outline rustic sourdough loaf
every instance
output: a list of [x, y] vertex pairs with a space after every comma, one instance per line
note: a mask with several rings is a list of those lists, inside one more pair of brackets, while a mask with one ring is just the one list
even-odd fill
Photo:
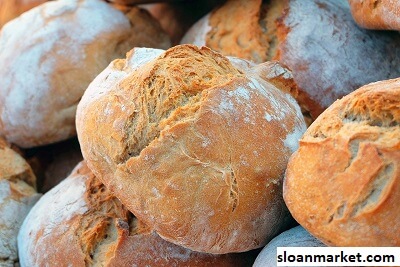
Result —
[[299, 94], [297, 99], [306, 114], [310, 113], [314, 120], [320, 113], [337, 99], [368, 83], [393, 78], [400, 77], [400, 35], [396, 32], [378, 32], [361, 29], [356, 25], [351, 15], [350, 9], [346, 0], [305, 1], [301, 0], [270, 0], [266, 1], [256, 0], [229, 0], [225, 4], [211, 12], [193, 26], [184, 37], [181, 43], [191, 43], [197, 45], [205, 45], [225, 55], [235, 56], [251, 60], [258, 63], [273, 59], [278, 60], [290, 69], [299, 88]]
[[168, 242], [162, 239], [148, 227], [136, 219], [104, 186], [82, 161], [71, 174], [57, 186], [44, 195], [33, 208], [25, 220], [18, 237], [20, 245], [19, 250], [22, 267], [39, 266], [72, 266], [76, 267], [99, 266], [115, 267], [128, 266], [183, 266], [251, 266], [246, 254], [213, 255], [191, 251]]
[[400, 78], [366, 85], [333, 104], [314, 122], [301, 139], [299, 149], [290, 159], [284, 182], [284, 199], [293, 216], [304, 228], [327, 244], [337, 246], [400, 246], [400, 238], [398, 234], [400, 230], [400, 208], [398, 204], [400, 188]]
[[162, 31], [159, 25], [146, 11], [133, 8], [125, 14], [113, 8], [104, 1], [96, 0], [59, 0], [45, 3], [25, 13], [2, 28], [0, 35], [0, 106], [0, 134], [5, 136], [7, 140], [22, 147], [30, 147], [47, 144], [66, 139], [76, 134], [75, 127], [75, 117], [76, 107], [84, 91], [93, 78], [114, 59], [122, 56], [134, 46], [145, 46], [166, 48], [169, 44], [168, 37]]
[[14, 267], [18, 263], [17, 242], [17, 235], [21, 225], [25, 217], [28, 213], [30, 209], [39, 198], [40, 196], [35, 189], [35, 177], [30, 167], [22, 157], [10, 148], [4, 140], [0, 138], [0, 266], [5, 267]]
[[350, 5], [353, 17], [359, 26], [369, 29], [386, 30], [393, 30], [400, 31], [400, 2], [397, 0], [348, 0]]
[[135, 49], [129, 53], [127, 59], [115, 61], [94, 80], [86, 91], [78, 107], [76, 123], [83, 156], [92, 170], [135, 216], [154, 229], [164, 239], [197, 251], [212, 253], [240, 252], [260, 247], [285, 228], [290, 218], [281, 197], [281, 181], [289, 157], [297, 148], [298, 139], [305, 130], [305, 123], [297, 103], [289, 94], [279, 90], [265, 79], [281, 73], [269, 65], [258, 65], [236, 58], [229, 59], [205, 47], [182, 45], [164, 51], [152, 49]]

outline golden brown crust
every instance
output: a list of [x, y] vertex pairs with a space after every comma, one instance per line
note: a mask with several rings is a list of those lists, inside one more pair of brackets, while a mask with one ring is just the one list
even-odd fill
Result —
[[[253, 60], [258, 63], [264, 62], [268, 59], [265, 51], [268, 46], [268, 43], [259, 26], [260, 12], [262, 0], [250, 1], [241, 0], [243, 1], [228, 1], [228, 3], [215, 10], [211, 13], [209, 21], [211, 29], [207, 34], [206, 45], [207, 46], [217, 51], [224, 51], [225, 55], [235, 56], [246, 59]], [[237, 21], [238, 18], [242, 18], [241, 23]]]
[[190, 43], [198, 45], [206, 45], [222, 54], [240, 57], [259, 62], [273, 59], [281, 62], [287, 66], [292, 72], [299, 89], [297, 100], [301, 106], [305, 116], [315, 119], [320, 113], [336, 100], [348, 94], [359, 87], [367, 83], [399, 77], [400, 73], [400, 37], [398, 33], [388, 32], [367, 31], [358, 27], [354, 22], [348, 4], [345, 0], [327, 0], [323, 1], [315, 0], [309, 1], [295, 0], [245, 1], [228, 1], [222, 6], [216, 9], [193, 26], [184, 37], [181, 43]]
[[58, 186], [47, 193], [34, 208], [24, 224], [19, 237], [24, 242], [20, 249], [21, 260], [22, 266], [44, 266], [49, 263], [60, 266], [66, 266], [66, 262], [75, 266], [190, 266], [250, 266], [246, 254], [236, 255], [213, 255], [194, 252], [167, 242], [161, 238], [148, 227], [139, 221], [123, 207], [119, 200], [111, 194], [86, 166], [84, 162], [77, 166], [73, 173]]
[[0, 137], [0, 180], [8, 180], [14, 182], [20, 180], [25, 182], [32, 187], [36, 189], [36, 178], [30, 166], [20, 155], [10, 148], [8, 143], [4, 139]]
[[353, 17], [359, 26], [369, 29], [384, 30], [393, 30], [400, 31], [400, 2], [396, 0], [349, 0], [351, 10]]
[[400, 78], [369, 84], [359, 89], [333, 104], [311, 125], [300, 142], [300, 149], [290, 158], [284, 185], [284, 198], [294, 218], [308, 230], [327, 244], [338, 246], [400, 246], [399, 233], [397, 196], [400, 189], [400, 170], [399, 166], [400, 154]]
[[194, 250], [212, 253], [240, 252], [260, 247], [285, 227], [289, 218], [281, 198], [281, 180], [288, 156], [297, 148], [297, 139], [305, 129], [303, 118], [294, 99], [266, 82], [268, 72], [261, 66], [246, 68], [244, 63], [237, 68], [226, 58], [207, 48], [185, 45], [174, 47], [157, 57], [153, 57], [145, 64], [130, 66], [131, 62], [136, 63], [138, 58], [149, 57], [141, 50], [135, 50], [128, 55], [125, 67], [119, 68], [121, 62], [115, 62], [93, 82], [80, 103], [77, 115], [77, 125], [82, 151], [89, 166], [137, 217], [155, 229], [160, 236], [167, 240]]

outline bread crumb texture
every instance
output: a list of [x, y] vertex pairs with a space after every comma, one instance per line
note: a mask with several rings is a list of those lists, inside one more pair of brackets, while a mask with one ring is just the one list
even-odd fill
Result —
[[47, 2], [25, 13], [3, 27], [0, 33], [0, 77], [0, 133], [10, 142], [24, 148], [48, 144], [63, 140], [75, 135], [75, 118], [76, 108], [84, 91], [92, 80], [102, 70], [114, 59], [124, 56], [126, 52], [134, 46], [144, 46], [168, 48], [169, 42], [166, 35], [148, 13], [135, 7], [125, 14], [113, 8], [104, 1], [92, 0], [62, 0]]
[[35, 190], [35, 177], [30, 167], [21, 156], [8, 147], [6, 142], [0, 138], [0, 226], [0, 266], [13, 266], [18, 262], [17, 241], [17, 235], [21, 225], [25, 217], [31, 208], [40, 197]]
[[322, 114], [310, 127], [300, 141], [300, 148], [292, 157], [289, 163], [284, 184], [284, 198], [295, 219], [313, 234], [329, 245], [340, 246], [398, 246], [400, 242], [398, 234], [400, 230], [398, 196], [400, 189], [400, 171], [399, 167], [400, 157], [400, 78], [374, 83], [364, 86], [342, 99], [337, 101]]
[[155, 232], [135, 218], [107, 188], [92, 174], [83, 161], [75, 169], [72, 174], [42, 197], [29, 214], [22, 227], [18, 237], [20, 242], [19, 250], [22, 266], [44, 266], [48, 264], [64, 266], [66, 262], [74, 266], [181, 266], [243, 266], [244, 260], [242, 255], [214, 255], [194, 252], [161, 239]]
[[[289, 217], [281, 196], [282, 178], [289, 157], [297, 148], [298, 139], [305, 130], [305, 125], [299, 106], [290, 95], [279, 90], [262, 78], [270, 74], [261, 66], [253, 66], [236, 59], [234, 65], [225, 57], [205, 47], [200, 48], [190, 45], [180, 45], [161, 53], [148, 53], [149, 49], [133, 49], [124, 63], [120, 61], [114, 62], [89, 86], [78, 107], [77, 118], [78, 135], [84, 157], [95, 174], [115, 193], [125, 206], [166, 240], [197, 251], [218, 254], [245, 251], [263, 246], [287, 224]], [[143, 65], [131, 65], [132, 58], [141, 58]]]

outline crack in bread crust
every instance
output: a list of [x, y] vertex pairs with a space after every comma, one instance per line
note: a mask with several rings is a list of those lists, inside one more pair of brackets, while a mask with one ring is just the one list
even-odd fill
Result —
[[[125, 162], [130, 158], [140, 155], [141, 150], [154, 140], [158, 138], [161, 131], [180, 121], [184, 121], [188, 117], [193, 117], [197, 111], [198, 105], [202, 98], [203, 92], [217, 85], [227, 83], [236, 77], [242, 76], [241, 72], [232, 66], [229, 61], [208, 49], [196, 49], [193, 47], [185, 47], [185, 49], [171, 50], [142, 69], [121, 83], [121, 88], [128, 88], [132, 91], [134, 111], [128, 119], [129, 123], [126, 127], [126, 135], [124, 139], [126, 147], [122, 155], [119, 156], [121, 163]], [[145, 73], [149, 76], [144, 79], [142, 77]]]
[[[371, 245], [375, 246], [400, 245], [400, 238], [391, 234], [399, 231], [398, 220], [397, 196], [400, 189], [399, 179], [400, 139], [400, 78], [370, 84], [362, 87], [344, 98], [336, 102], [317, 118], [302, 137], [299, 150], [293, 156], [288, 165], [284, 187], [284, 198], [294, 217], [312, 233], [328, 244], [338, 246], [356, 246]], [[342, 234], [338, 237], [336, 233], [340, 230]]]

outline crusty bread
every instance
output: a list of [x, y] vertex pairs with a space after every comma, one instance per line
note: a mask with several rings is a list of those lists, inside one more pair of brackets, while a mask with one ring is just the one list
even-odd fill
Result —
[[31, 211], [24, 222], [18, 237], [20, 245], [19, 250], [22, 267], [39, 266], [81, 266], [113, 266], [117, 267], [126, 266], [169, 266], [252, 266], [247, 261], [246, 254], [214, 255], [194, 252], [165, 241], [158, 236], [149, 228], [136, 219], [104, 186], [82, 161], [71, 174], [57, 186], [44, 195]]
[[297, 148], [298, 139], [305, 130], [305, 123], [297, 103], [290, 95], [279, 90], [266, 80], [276, 68], [269, 69], [264, 65], [258, 65], [236, 58], [230, 60], [205, 47], [182, 45], [165, 51], [150, 49], [134, 49], [125, 60], [116, 60], [91, 83], [78, 106], [76, 123], [83, 156], [92, 170], [138, 218], [153, 228], [164, 239], [197, 251], [212, 253], [240, 252], [260, 247], [284, 229], [290, 217], [281, 198], [281, 180], [289, 157]]
[[327, 246], [313, 236], [302, 227], [298, 226], [293, 228], [282, 233], [269, 242], [262, 250], [254, 262], [253, 267], [277, 267], [277, 248], [280, 247], [323, 247]]
[[222, 6], [214, 10], [198, 22], [186, 33], [181, 42], [207, 46], [226, 55], [241, 57], [258, 63], [273, 59], [282, 62], [290, 69], [299, 88], [298, 102], [302, 107], [305, 114], [309, 113], [314, 120], [319, 114], [337, 99], [368, 83], [393, 78], [400, 77], [400, 35], [396, 32], [379, 32], [362, 30], [355, 24], [346, 0], [327, 0], [323, 1], [313, 0], [308, 1], [300, 0], [271, 0], [267, 1], [255, 0], [229, 0]]
[[400, 230], [398, 197], [400, 193], [400, 78], [374, 83], [364, 86], [333, 104], [312, 124], [300, 141], [300, 149], [291, 157], [287, 170], [284, 185], [284, 199], [293, 216], [304, 228], [327, 244], [337, 246], [400, 246], [400, 238], [398, 234]]
[[369, 29], [384, 30], [393, 30], [400, 31], [400, 1], [396, 0], [348, 0], [350, 5], [353, 17], [359, 26]]
[[8, 147], [8, 145], [4, 140], [0, 138], [0, 266], [5, 267], [15, 267], [18, 261], [17, 246], [17, 235], [20, 227], [25, 217], [35, 202], [39, 199], [40, 195], [36, 193], [35, 186], [35, 177], [30, 167], [21, 156]]
[[25, 13], [5, 26], [0, 33], [0, 134], [5, 136], [8, 141], [25, 148], [47, 144], [66, 139], [76, 134], [75, 127], [75, 117], [76, 107], [84, 91], [92, 79], [114, 59], [122, 56], [134, 46], [146, 46], [167, 48], [169, 44], [168, 36], [161, 30], [159, 25], [146, 11], [133, 8], [125, 14], [113, 8], [104, 1], [94, 0], [59, 0], [45, 3]]
[[30, 9], [47, 1], [48, 0], [0, 0], [0, 28], [9, 21], [17, 17], [24, 12]]

